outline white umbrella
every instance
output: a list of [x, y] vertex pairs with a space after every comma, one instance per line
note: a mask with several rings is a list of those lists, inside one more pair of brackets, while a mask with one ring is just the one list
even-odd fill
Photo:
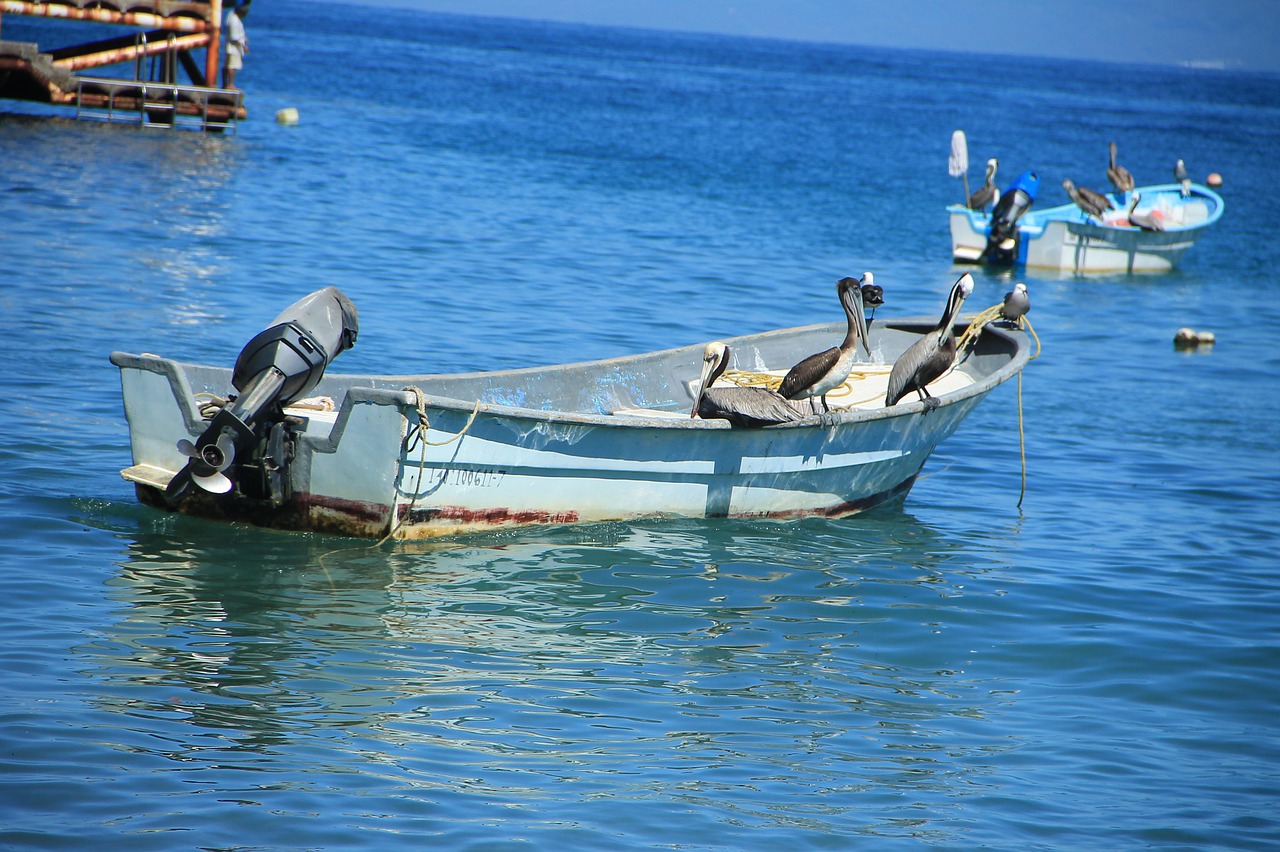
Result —
[[967, 178], [967, 172], [969, 165], [966, 136], [963, 130], [957, 130], [952, 133], [951, 150], [949, 161], [949, 174], [953, 177], [964, 177], [964, 199], [967, 204], [970, 193]]

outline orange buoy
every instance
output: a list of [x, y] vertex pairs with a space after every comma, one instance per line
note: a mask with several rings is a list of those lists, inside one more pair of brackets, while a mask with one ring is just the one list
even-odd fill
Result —
[[1223, 180], [1222, 176], [1219, 173], [1215, 172], [1208, 175], [1206, 180], [1207, 186], [1215, 188], [1222, 186]]

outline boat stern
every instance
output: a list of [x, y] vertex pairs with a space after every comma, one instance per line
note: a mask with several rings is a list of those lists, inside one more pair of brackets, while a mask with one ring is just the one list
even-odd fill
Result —
[[981, 211], [975, 211], [959, 205], [952, 205], [947, 208], [949, 217], [953, 263], [974, 264], [980, 263], [987, 244], [990, 227], [990, 218]]
[[[409, 397], [403, 392], [351, 387], [337, 399], [326, 395], [323, 381], [317, 389], [318, 396], [295, 402], [284, 408], [285, 424], [275, 456], [263, 459], [264, 446], [236, 462], [234, 486], [222, 493], [192, 487], [177, 501], [167, 491], [190, 459], [179, 447], [182, 442], [190, 444], [204, 434], [219, 409], [217, 402], [234, 393], [230, 370], [186, 364], [155, 356], [115, 352], [110, 359], [119, 369], [133, 464], [121, 471], [122, 478], [134, 484], [139, 501], [155, 508], [201, 517], [244, 521], [263, 526], [378, 538], [390, 530], [400, 461], [393, 453], [375, 457], [357, 452], [360, 446], [401, 446], [407, 432]], [[276, 486], [267, 488], [263, 481], [274, 478]]]

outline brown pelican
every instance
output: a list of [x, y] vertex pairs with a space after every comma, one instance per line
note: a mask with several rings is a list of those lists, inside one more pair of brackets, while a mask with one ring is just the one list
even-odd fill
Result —
[[1071, 180], [1065, 178], [1061, 185], [1075, 204], [1087, 214], [1100, 219], [1105, 211], [1114, 209], [1114, 205], [1108, 197], [1084, 187], [1077, 188]]
[[1115, 142], [1111, 142], [1109, 146], [1110, 150], [1110, 158], [1107, 176], [1118, 192], [1126, 193], [1132, 190], [1135, 185], [1134, 179], [1130, 172], [1123, 166], [1117, 163], [1117, 147]]
[[1164, 231], [1163, 220], [1150, 211], [1140, 214], [1135, 212], [1137, 206], [1141, 199], [1141, 194], [1135, 192], [1132, 196], [1127, 211], [1127, 218], [1131, 225], [1147, 231]]
[[886, 406], [892, 406], [912, 391], [916, 391], [929, 411], [940, 403], [927, 391], [927, 385], [941, 376], [952, 366], [956, 353], [956, 340], [954, 332], [954, 322], [964, 301], [973, 290], [974, 282], [971, 274], [965, 273], [951, 289], [945, 310], [938, 324], [914, 343], [894, 363], [889, 379], [886, 397]]
[[1030, 302], [1028, 292], [1024, 283], [1018, 282], [1012, 291], [1006, 294], [1002, 304], [1001, 313], [1004, 319], [1017, 323], [1030, 309]]
[[866, 353], [870, 355], [861, 286], [874, 285], [874, 275], [866, 271], [861, 282], [853, 278], [844, 278], [837, 282], [837, 292], [847, 317], [847, 334], [840, 345], [807, 357], [791, 368], [780, 385], [779, 393], [788, 400], [810, 399], [821, 397], [825, 411], [830, 411], [826, 398], [827, 393], [844, 382], [851, 372], [859, 339]]
[[705, 419], [723, 419], [729, 421], [733, 426], [755, 428], [803, 419], [805, 415], [795, 410], [778, 394], [764, 387], [710, 387], [727, 368], [730, 355], [728, 345], [717, 341], [706, 344], [698, 389], [690, 416]]
[[1184, 198], [1190, 195], [1191, 181], [1189, 177], [1183, 159], [1178, 159], [1175, 164], [1174, 171], [1175, 180], [1181, 184], [1181, 194]]
[[986, 162], [986, 178], [984, 184], [976, 190], [968, 199], [968, 208], [976, 210], [984, 210], [987, 206], [997, 204], [1000, 194], [994, 180], [998, 167], [998, 159], [992, 158]]

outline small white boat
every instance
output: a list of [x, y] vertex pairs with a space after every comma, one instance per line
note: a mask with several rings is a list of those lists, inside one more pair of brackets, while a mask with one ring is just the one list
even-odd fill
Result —
[[1136, 187], [1141, 200], [1133, 215], [1153, 219], [1161, 230], [1148, 230], [1130, 225], [1126, 195], [1107, 194], [1115, 208], [1100, 220], [1087, 215], [1074, 203], [1042, 210], [1029, 209], [1016, 220], [1015, 244], [998, 247], [990, 242], [992, 215], [957, 204], [948, 207], [954, 261], [958, 263], [987, 263], [1066, 271], [1078, 274], [1167, 272], [1175, 268], [1195, 240], [1222, 216], [1225, 201], [1211, 189], [1194, 183], [1184, 198], [1180, 183]]
[[[355, 308], [337, 290], [327, 287], [298, 303], [244, 348], [234, 370], [115, 351], [110, 360], [120, 368], [134, 464], [122, 471], [143, 503], [171, 511], [273, 527], [374, 538], [428, 538], [527, 524], [558, 524], [663, 517], [841, 517], [905, 496], [932, 452], [993, 388], [1018, 374], [1030, 357], [1026, 334], [1007, 324], [990, 323], [949, 373], [929, 387], [938, 405], [928, 408], [913, 395], [892, 408], [883, 407], [891, 362], [938, 322], [930, 319], [876, 320], [869, 336], [875, 363], [859, 364], [847, 383], [828, 394], [831, 412], [765, 428], [735, 428], [725, 421], [690, 418], [704, 348], [702, 344], [585, 363], [467, 374], [386, 376], [325, 374], [325, 367], [356, 338]], [[842, 322], [728, 338], [736, 366], [779, 376], [802, 357], [830, 346], [846, 332]]]

